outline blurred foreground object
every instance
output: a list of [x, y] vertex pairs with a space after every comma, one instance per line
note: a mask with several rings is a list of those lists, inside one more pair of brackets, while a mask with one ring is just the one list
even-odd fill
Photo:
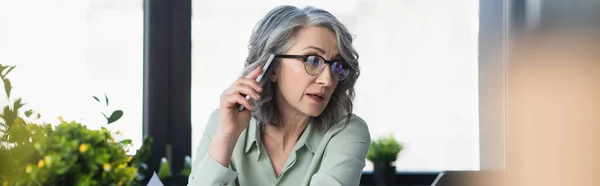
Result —
[[600, 136], [600, 33], [598, 28], [580, 29], [555, 29], [524, 35], [512, 44], [510, 59], [508, 64], [507, 83], [508, 100], [507, 107], [508, 172], [510, 183], [507, 185], [542, 185], [546, 186], [563, 185], [598, 185], [600, 181]]
[[600, 35], [600, 29], [593, 27], [574, 29], [551, 29], [518, 35], [509, 42], [510, 50], [506, 76], [507, 110], [507, 142], [507, 169], [504, 173], [491, 176], [461, 176], [462, 185], [511, 186], [531, 186], [598, 185], [600, 181]]

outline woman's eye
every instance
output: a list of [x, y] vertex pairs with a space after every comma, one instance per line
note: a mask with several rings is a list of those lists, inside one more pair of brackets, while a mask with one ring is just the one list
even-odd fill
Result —
[[320, 58], [315, 56], [309, 56], [307, 59], [307, 64], [310, 66], [318, 66], [319, 62], [320, 62]]

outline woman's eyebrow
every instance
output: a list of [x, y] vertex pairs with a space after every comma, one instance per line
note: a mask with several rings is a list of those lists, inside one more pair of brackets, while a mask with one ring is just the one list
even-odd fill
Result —
[[310, 49], [314, 49], [318, 51], [323, 54], [325, 54], [325, 50], [321, 48], [314, 46], [309, 46], [307, 47], [303, 50]]

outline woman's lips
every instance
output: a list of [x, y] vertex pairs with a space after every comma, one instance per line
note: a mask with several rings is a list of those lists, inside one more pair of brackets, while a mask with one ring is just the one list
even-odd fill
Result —
[[320, 103], [324, 101], [324, 97], [323, 94], [314, 94], [308, 93], [310, 94], [306, 94], [310, 99], [318, 103]]

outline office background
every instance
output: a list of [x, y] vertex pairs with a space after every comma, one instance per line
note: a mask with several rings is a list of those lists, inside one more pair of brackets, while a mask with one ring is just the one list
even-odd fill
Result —
[[[504, 169], [506, 162], [506, 62], [509, 57], [511, 39], [521, 33], [534, 32], [551, 27], [598, 24], [594, 19], [584, 19], [599, 16], [594, 11], [600, 4], [589, 1], [547, 1], [535, 0], [491, 1], [466, 0], [444, 1], [431, 0], [423, 1], [362, 0], [340, 1], [303, 1], [295, 0], [279, 1], [123, 0], [40, 0], [16, 1], [0, 0], [0, 63], [17, 65], [17, 70], [12, 74], [13, 94], [26, 98], [29, 102], [27, 106], [43, 113], [43, 121], [56, 122], [59, 115], [68, 120], [78, 120], [92, 128], [104, 126], [104, 119], [100, 113], [105, 108], [94, 101], [92, 95], [107, 95], [111, 101], [110, 109], [123, 109], [125, 116], [109, 128], [121, 131], [124, 137], [133, 139], [134, 148], [138, 148], [144, 135], [155, 136], [155, 142], [149, 166], [154, 167], [162, 156], [171, 160], [174, 171], [180, 170], [184, 156], [193, 154], [204, 126], [212, 110], [218, 107], [218, 96], [239, 74], [245, 58], [247, 43], [253, 25], [269, 10], [280, 3], [300, 6], [311, 5], [329, 10], [346, 24], [354, 35], [363, 73], [357, 84], [356, 113], [368, 122], [373, 139], [392, 134], [406, 145], [395, 165], [400, 174], [419, 176], [446, 170], [491, 170]], [[372, 171], [372, 167], [368, 161], [364, 172]]]

